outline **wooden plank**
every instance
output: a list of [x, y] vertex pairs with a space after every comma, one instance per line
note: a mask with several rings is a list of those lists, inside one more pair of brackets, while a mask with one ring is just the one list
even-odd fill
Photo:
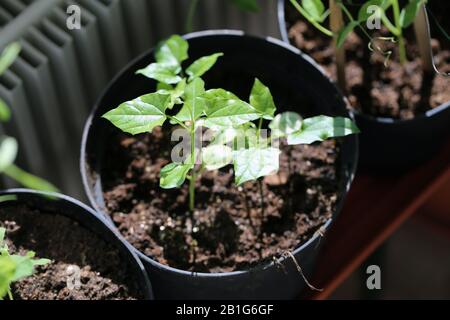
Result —
[[311, 280], [314, 286], [325, 289], [321, 292], [306, 291], [301, 298], [310, 299], [325, 299], [386, 240], [400, 227], [402, 223], [417, 211], [450, 177], [450, 141], [441, 150], [434, 159], [410, 172], [399, 176], [381, 177], [358, 173], [341, 214], [326, 235], [325, 243], [319, 256], [316, 270]]

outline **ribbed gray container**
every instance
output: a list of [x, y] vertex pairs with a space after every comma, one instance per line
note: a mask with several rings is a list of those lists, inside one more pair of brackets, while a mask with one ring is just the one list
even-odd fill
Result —
[[[19, 163], [33, 173], [48, 179], [58, 186], [63, 192], [79, 198], [84, 197], [79, 174], [78, 162], [82, 128], [89, 111], [102, 90], [113, 76], [132, 59], [153, 46], [158, 41], [174, 33], [183, 33], [190, 0], [0, 0], [0, 50], [9, 42], [20, 40], [22, 44], [22, 52], [9, 71], [0, 78], [0, 95], [13, 109], [13, 118], [0, 131], [16, 137], [21, 145]], [[242, 13], [227, 0], [200, 0], [194, 23], [194, 30], [213, 29], [240, 29], [253, 35], [279, 37], [275, 0], [259, 0], [261, 10], [257, 13]], [[81, 10], [81, 30], [69, 30], [66, 25], [68, 16], [66, 12], [69, 5], [78, 5]], [[3, 181], [9, 187], [15, 186], [9, 181]]]

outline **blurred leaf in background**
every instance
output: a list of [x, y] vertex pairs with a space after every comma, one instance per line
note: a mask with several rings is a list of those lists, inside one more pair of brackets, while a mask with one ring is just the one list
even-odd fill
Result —
[[231, 2], [235, 4], [239, 9], [246, 11], [256, 12], [259, 11], [259, 7], [260, 8], [257, 2], [257, 0], [231, 0]]
[[[19, 146], [16, 139], [6, 136], [0, 136], [0, 174], [4, 174], [26, 187], [29, 188], [45, 191], [57, 192], [58, 190], [55, 186], [45, 180], [26, 172], [14, 164], [17, 156]], [[20, 44], [18, 43], [12, 43], [5, 48], [0, 56], [0, 76], [11, 66], [19, 54], [21, 49]], [[11, 111], [4, 101], [0, 98], [0, 122], [5, 122], [9, 120], [11, 115]]]

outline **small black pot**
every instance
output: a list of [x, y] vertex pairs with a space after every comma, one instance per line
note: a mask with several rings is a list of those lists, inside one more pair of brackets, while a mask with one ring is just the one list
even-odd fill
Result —
[[76, 222], [99, 237], [118, 250], [123, 260], [128, 266], [132, 274], [130, 275], [137, 283], [138, 288], [144, 299], [149, 300], [153, 300], [153, 290], [143, 265], [135, 253], [133, 249], [118, 233], [118, 232], [102, 219], [96, 212], [79, 201], [67, 196], [54, 193], [46, 193], [33, 190], [21, 189], [9, 189], [11, 190], [0, 191], [0, 196], [12, 196], [11, 199], [0, 201], [0, 207], [6, 205], [11, 206], [11, 203], [25, 204], [32, 208], [45, 211], [47, 213], [58, 215], [62, 215]]
[[[189, 54], [191, 58], [188, 64], [198, 57], [222, 51], [224, 55], [218, 62], [204, 77], [208, 87], [223, 87], [236, 93], [242, 91], [249, 92], [255, 76], [270, 87], [278, 106], [298, 106], [304, 115], [325, 114], [332, 115], [349, 116], [344, 98], [326, 76], [319, 71], [313, 61], [307, 56], [301, 54], [298, 50], [275, 39], [261, 39], [244, 35], [242, 31], [203, 31], [185, 36], [189, 43]], [[175, 269], [159, 263], [139, 252], [152, 282], [157, 299], [270, 299], [294, 298], [304, 288], [305, 284], [291, 259], [285, 259], [280, 262], [284, 270], [271, 262], [246, 271], [223, 273], [194, 273]], [[154, 61], [154, 51], [150, 51], [131, 63], [113, 80], [100, 99], [86, 124], [81, 149], [81, 172], [86, 192], [94, 208], [106, 215], [102, 189], [101, 167], [108, 155], [104, 153], [104, 147], [112, 130], [117, 130], [100, 116], [123, 101], [152, 91], [155, 87], [154, 81], [135, 75], [135, 71]], [[340, 161], [340, 173], [341, 181], [337, 208], [333, 215], [333, 220], [340, 210], [353, 178], [357, 161], [357, 136], [350, 136], [343, 139]], [[316, 234], [306, 243], [295, 249], [293, 253], [307, 277], [311, 274], [320, 239]], [[219, 79], [233, 79], [225, 85]], [[331, 222], [331, 218], [324, 227], [327, 228]]]
[[[408, 120], [400, 120], [391, 118], [377, 117], [370, 116], [357, 111], [352, 111], [355, 117], [357, 125], [361, 131], [360, 138], [360, 157], [359, 161], [361, 168], [368, 170], [379, 172], [401, 172], [412, 168], [430, 159], [449, 138], [450, 130], [450, 100], [442, 105], [412, 119]], [[286, 0], [278, 0], [278, 17], [281, 36], [284, 42], [290, 43], [287, 31], [287, 27], [285, 13], [285, 5]]]

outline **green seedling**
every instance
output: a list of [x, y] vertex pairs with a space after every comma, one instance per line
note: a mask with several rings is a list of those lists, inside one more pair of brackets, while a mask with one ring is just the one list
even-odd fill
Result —
[[[50, 183], [23, 170], [14, 163], [16, 159], [18, 151], [18, 144], [16, 139], [8, 136], [0, 136], [0, 174], [4, 174], [26, 187], [39, 190], [56, 192], [58, 189]], [[19, 43], [15, 43], [8, 45], [0, 56], [0, 76], [11, 66], [19, 54], [21, 49]], [[0, 122], [5, 122], [9, 120], [11, 116], [11, 111], [5, 102], [0, 98]]]
[[[188, 58], [188, 42], [179, 36], [174, 35], [157, 47], [155, 55], [156, 61], [136, 73], [158, 81], [157, 91], [123, 103], [102, 116], [123, 131], [132, 134], [149, 133], [157, 126], [168, 124], [180, 127], [187, 131], [190, 140], [189, 147], [182, 161], [174, 161], [163, 167], [160, 173], [160, 187], [165, 188], [177, 188], [189, 179], [189, 207], [192, 213], [195, 207], [195, 183], [204, 170], [217, 170], [231, 163], [234, 167], [236, 185], [278, 172], [280, 150], [276, 139], [286, 139], [288, 145], [308, 144], [334, 137], [344, 136], [359, 132], [355, 124], [349, 119], [341, 117], [334, 118], [326, 116], [320, 116], [304, 119], [296, 112], [287, 112], [276, 114], [276, 107], [270, 90], [260, 80], [255, 79], [248, 101], [243, 101], [233, 93], [220, 88], [206, 90], [205, 83], [201, 77], [210, 69], [223, 54], [218, 52], [198, 59], [184, 69], [182, 65]], [[210, 143], [205, 147], [195, 145], [196, 133], [202, 132], [202, 128], [212, 132]], [[270, 135], [262, 135], [264, 121], [269, 121]]]
[[35, 259], [35, 254], [32, 250], [23, 255], [14, 255], [9, 253], [8, 247], [4, 241], [5, 237], [6, 229], [0, 227], [0, 300], [3, 300], [7, 295], [10, 300], [13, 300], [13, 296], [11, 290], [11, 284], [34, 274], [36, 266], [41, 266], [49, 264], [51, 261], [48, 259]]

